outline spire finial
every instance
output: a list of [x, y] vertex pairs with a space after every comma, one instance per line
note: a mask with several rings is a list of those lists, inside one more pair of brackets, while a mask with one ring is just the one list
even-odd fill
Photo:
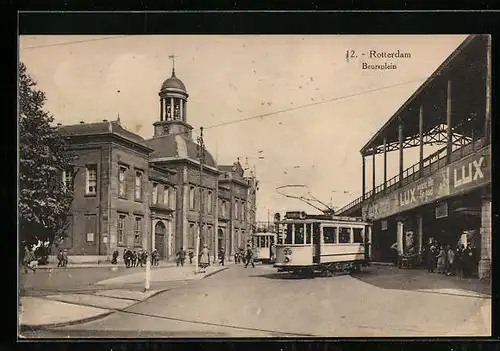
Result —
[[173, 54], [169, 56], [169, 59], [173, 60], [172, 61], [172, 77], [175, 77], [175, 57], [177, 57], [177, 56]]

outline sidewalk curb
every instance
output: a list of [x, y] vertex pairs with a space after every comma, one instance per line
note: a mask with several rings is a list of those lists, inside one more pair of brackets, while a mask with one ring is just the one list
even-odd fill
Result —
[[37, 325], [21, 324], [19, 326], [19, 332], [34, 331], [41, 330], [49, 328], [55, 328], [68, 326], [90, 322], [106, 317], [117, 311], [115, 310], [109, 310], [106, 312], [90, 317], [74, 320], [66, 322], [55, 323], [41, 324]]
[[211, 276], [226, 270], [230, 268], [229, 266], [227, 267], [225, 267], [221, 269], [207, 274], [200, 279], [204, 279]]
[[[46, 329], [51, 328], [57, 328], [86, 323], [94, 321], [108, 316], [112, 314], [112, 313], [124, 311], [138, 304], [148, 300], [164, 292], [171, 290], [173, 288], [168, 288], [160, 289], [153, 294], [126, 307], [121, 309], [113, 309], [103, 313], [94, 316], [81, 319], [74, 320], [66, 322], [56, 323], [52, 323], [36, 325], [22, 324], [19, 325], [19, 333], [30, 331], [34, 331]], [[221, 269], [207, 274], [203, 276], [200, 280], [226, 270], [231, 267], [225, 267]], [[194, 280], [196, 279], [185, 279], [181, 281], [187, 281]]]

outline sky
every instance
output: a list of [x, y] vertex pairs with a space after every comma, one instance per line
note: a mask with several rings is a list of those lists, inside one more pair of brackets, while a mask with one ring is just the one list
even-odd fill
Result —
[[[241, 164], [255, 170], [260, 184], [257, 199], [257, 220], [266, 220], [276, 212], [299, 210], [315, 213], [315, 209], [297, 199], [287, 198], [281, 194], [300, 196], [308, 193], [327, 204], [342, 207], [361, 195], [362, 169], [360, 150], [366, 143], [411, 95], [462, 42], [467, 35], [388, 35], [384, 36], [364, 35], [247, 35], [178, 35], [92, 36], [59, 35], [55, 36], [20, 36], [19, 57], [47, 97], [46, 108], [61, 124], [89, 123], [117, 119], [118, 113], [123, 126], [147, 139], [153, 136], [153, 123], [159, 119], [159, 92], [162, 82], [171, 76], [172, 61], [168, 56], [175, 55], [175, 75], [183, 81], [188, 92], [187, 121], [194, 127], [193, 138], [197, 136], [199, 127], [203, 126], [206, 147], [219, 164], [232, 164], [239, 157]], [[368, 58], [371, 50], [379, 52], [403, 52], [412, 54], [410, 58]], [[388, 153], [388, 179], [398, 173], [398, 153]], [[418, 148], [405, 153], [404, 168], [418, 162]], [[375, 70], [363, 69], [363, 64], [382, 64], [395, 64], [397, 69]], [[371, 190], [371, 156], [366, 161], [366, 187]], [[376, 185], [380, 184], [383, 176], [383, 167], [376, 167]], [[278, 194], [276, 187], [300, 183], [304, 188], [285, 188]], [[353, 49], [357, 58], [346, 59], [346, 53]], [[382, 165], [382, 155], [377, 155], [376, 164]], [[424, 147], [425, 155], [436, 149]]]

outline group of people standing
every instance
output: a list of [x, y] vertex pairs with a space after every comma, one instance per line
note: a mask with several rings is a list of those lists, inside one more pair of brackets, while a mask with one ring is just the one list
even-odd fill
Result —
[[[126, 248], [123, 253], [123, 259], [126, 268], [135, 267], [139, 267], [137, 266], [143, 267], [147, 262], [149, 255], [148, 251], [142, 249], [138, 252], [134, 250], [133, 252], [130, 248]], [[157, 250], [155, 248], [151, 254], [151, 263], [154, 267], [159, 265], [160, 256]], [[119, 254], [118, 251], [114, 251], [112, 259], [112, 264], [117, 264], [117, 259]]]
[[[235, 263], [243, 262], [246, 268], [250, 263], [254, 268], [254, 261], [255, 255], [254, 250], [249, 243], [246, 250], [239, 248], [234, 255]], [[198, 265], [204, 272], [209, 265], [210, 267], [210, 252], [207, 245], [203, 245], [203, 248], [199, 255]], [[184, 266], [185, 261], [187, 256], [191, 265], [194, 257], [194, 253], [191, 249], [187, 252], [182, 248], [180, 248], [176, 255], [176, 262], [177, 266]], [[220, 248], [218, 254], [219, 264], [224, 266], [225, 262], [225, 252], [224, 248]]]
[[471, 277], [473, 273], [477, 268], [477, 256], [475, 248], [472, 247], [471, 243], [468, 243], [466, 247], [462, 244], [459, 244], [453, 249], [451, 245], [438, 244], [437, 240], [433, 240], [428, 246], [424, 248], [424, 254], [426, 258], [426, 262], [429, 273], [434, 273], [435, 271], [440, 274], [455, 275], [467, 278]]

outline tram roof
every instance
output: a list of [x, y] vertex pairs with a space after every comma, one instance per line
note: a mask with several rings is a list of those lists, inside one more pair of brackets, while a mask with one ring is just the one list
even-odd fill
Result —
[[469, 35], [457, 48], [390, 118], [370, 140], [361, 148], [360, 153], [364, 156], [372, 154], [375, 147], [376, 153], [380, 153], [384, 150], [376, 147], [383, 145], [385, 137], [387, 144], [399, 142], [398, 127], [399, 123], [403, 121], [403, 135], [405, 139], [411, 137], [419, 137], [419, 111], [421, 104], [423, 108], [423, 133], [429, 132], [438, 126], [446, 123], [447, 80], [452, 80], [452, 93], [456, 97], [453, 101], [453, 133], [470, 136], [473, 127], [480, 131], [484, 121], [485, 99], [485, 82], [487, 73], [487, 47], [488, 35]]

